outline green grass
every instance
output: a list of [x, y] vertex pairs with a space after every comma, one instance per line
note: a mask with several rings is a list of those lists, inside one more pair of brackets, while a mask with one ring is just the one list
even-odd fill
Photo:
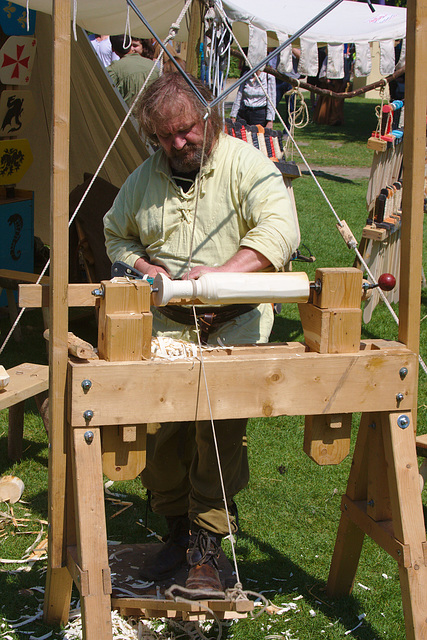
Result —
[[[366, 143], [372, 132], [376, 128], [377, 120], [375, 114], [375, 107], [379, 101], [368, 99], [354, 98], [345, 102], [344, 107], [344, 125], [340, 126], [318, 125], [311, 120], [305, 127], [296, 130], [294, 137], [301, 148], [309, 164], [321, 166], [330, 166], [337, 165], [355, 167], [370, 167], [372, 160], [372, 151], [367, 149]], [[285, 111], [285, 104], [283, 99], [279, 106], [279, 112], [283, 118]], [[303, 92], [304, 98], [310, 108], [310, 103], [307, 92]], [[276, 120], [275, 127], [281, 128], [280, 122]]]
[[[240, 576], [245, 588], [261, 592], [279, 607], [291, 604], [296, 607], [280, 615], [266, 614], [255, 620], [242, 620], [227, 626], [223, 632], [223, 638], [239, 640], [259, 640], [275, 634], [293, 640], [337, 640], [358, 624], [358, 616], [366, 614], [363, 624], [348, 637], [364, 640], [402, 640], [404, 632], [400, 587], [397, 564], [369, 538], [365, 541], [352, 595], [334, 601], [326, 596], [325, 587], [339, 519], [341, 495], [345, 492], [352, 456], [338, 466], [318, 467], [303, 452], [303, 416], [250, 420], [248, 435], [251, 476], [249, 486], [237, 496], [241, 527], [237, 550]], [[311, 162], [319, 166], [339, 165], [369, 167], [372, 152], [366, 152], [366, 141], [375, 124], [371, 119], [375, 102], [359, 100], [345, 104], [345, 127], [309, 126], [296, 134]], [[31, 516], [31, 530], [39, 531], [39, 521], [47, 519], [47, 437], [33, 402], [28, 402], [26, 408], [24, 454], [21, 463], [11, 464], [7, 457], [7, 410], [0, 413], [0, 473], [18, 475], [25, 483], [24, 504], [13, 505], [15, 517]], [[335, 219], [310, 178], [304, 175], [293, 183], [299, 215], [302, 241], [317, 258], [314, 264], [296, 263], [293, 270], [305, 270], [312, 280], [317, 266], [352, 266], [354, 257], [335, 229]], [[0, 618], [13, 619], [25, 612], [33, 614], [42, 600], [42, 593], [31, 588], [44, 585], [44, 562], [29, 572], [9, 573], [10, 565], [0, 565]], [[345, 219], [358, 239], [365, 223], [367, 179], [344, 178], [320, 171], [318, 178], [340, 218]], [[146, 498], [139, 480], [114, 485], [114, 490], [127, 495], [134, 505], [119, 517], [108, 520], [108, 538], [127, 542], [144, 541], [144, 535], [138, 520], [145, 518]], [[20, 345], [10, 341], [0, 359], [6, 368], [25, 361], [46, 362], [46, 351], [43, 339], [41, 313], [37, 310], [24, 313], [24, 342]], [[286, 305], [276, 320], [271, 341], [303, 340], [297, 305]], [[362, 337], [397, 339], [397, 327], [384, 306], [378, 306], [369, 325], [362, 326]], [[9, 535], [0, 538], [2, 558], [18, 558], [35, 539], [35, 535], [16, 535], [16, 528], [8, 524], [4, 530]], [[78, 318], [74, 312], [70, 329], [82, 338], [96, 343], [96, 329], [93, 314]], [[427, 432], [427, 398], [425, 374], [420, 370], [419, 409], [419, 432]], [[14, 638], [29, 638], [28, 630], [37, 638], [50, 630], [38, 621], [9, 635]], [[427, 360], [427, 319], [421, 322], [420, 352]], [[160, 533], [165, 532], [163, 523], [150, 513], [149, 525]], [[427, 316], [427, 293], [423, 290], [421, 318]], [[5, 336], [8, 325], [7, 317], [0, 319], [1, 337]], [[353, 447], [360, 417], [355, 415], [353, 421]], [[107, 504], [107, 518], [117, 509]], [[224, 542], [226, 552], [230, 554], [229, 543]], [[3, 503], [0, 508], [4, 513], [8, 507]], [[60, 638], [56, 631], [51, 638]]]

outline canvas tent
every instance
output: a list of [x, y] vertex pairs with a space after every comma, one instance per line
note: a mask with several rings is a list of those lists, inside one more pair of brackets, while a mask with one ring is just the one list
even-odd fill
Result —
[[[70, 189], [82, 182], [84, 173], [94, 173], [126, 113], [124, 105], [97, 59], [82, 30], [77, 27], [77, 39], [71, 38], [71, 59]], [[334, 69], [336, 78], [342, 73], [343, 43], [356, 42], [356, 73], [368, 75], [371, 66], [369, 42], [379, 41], [381, 49], [381, 70], [385, 75], [394, 71], [394, 39], [405, 38], [406, 10], [398, 7], [378, 6], [374, 15], [365, 3], [345, 1], [305, 34], [301, 40], [301, 73], [313, 75], [317, 74], [317, 45], [328, 43], [331, 62], [328, 66], [331, 77]], [[51, 20], [52, 0], [30, 0], [29, 8], [38, 11], [36, 26], [37, 54], [29, 87], [36, 101], [37, 117], [27, 135], [34, 157], [34, 163], [18, 186], [35, 191], [35, 234], [47, 243], [49, 232], [49, 187], [50, 171], [47, 151], [50, 144], [52, 47]], [[265, 46], [282, 42], [329, 4], [328, 0], [306, 0], [299, 2], [297, 12], [293, 0], [278, 2], [270, 0], [260, 3], [255, 0], [226, 0], [222, 5], [233, 26], [233, 31], [241, 44], [251, 44], [265, 34]], [[148, 154], [131, 120], [122, 133], [99, 175], [118, 187], [129, 174]], [[126, 3], [109, 0], [102, 2], [80, 0], [77, 4], [76, 21], [81, 28], [99, 33], [125, 32], [127, 14]], [[139, 0], [135, 3], [158, 35], [164, 39], [183, 7], [182, 0], [163, 3], [157, 1], [143, 2]], [[135, 35], [148, 36], [148, 31], [131, 9], [129, 13], [131, 31]], [[282, 71], [289, 71], [291, 62], [289, 46], [282, 54]], [[179, 32], [180, 41], [188, 37], [185, 19]], [[27, 5], [25, 0], [18, 0], [17, 4]], [[403, 52], [399, 64], [405, 62]]]
[[[110, 80], [83, 31], [78, 28], [78, 39], [71, 41], [71, 103], [70, 142], [70, 190], [83, 181], [84, 172], [94, 174], [127, 112], [127, 107], [111, 84]], [[36, 104], [36, 115], [25, 134], [30, 143], [34, 160], [32, 165], [19, 184], [20, 188], [32, 190], [35, 195], [35, 234], [48, 244], [49, 239], [50, 178], [51, 170], [49, 153], [52, 133], [51, 127], [52, 61], [52, 17], [39, 12], [36, 23], [37, 53], [29, 86]], [[146, 148], [139, 136], [136, 125], [130, 120], [120, 135], [99, 176], [118, 187], [121, 186], [127, 177], [148, 155]]]
[[[315, 75], [317, 71], [317, 47], [321, 44], [328, 44], [331, 58], [338, 60], [342, 53], [342, 44], [356, 43], [356, 74], [365, 77], [370, 71], [370, 43], [379, 41], [381, 52], [381, 73], [386, 76], [394, 71], [394, 40], [405, 39], [406, 21], [406, 9], [398, 7], [375, 5], [376, 10], [373, 14], [366, 3], [345, 0], [304, 35], [300, 43], [302, 51], [300, 72], [304, 75]], [[263, 0], [223, 0], [222, 5], [233, 26], [233, 31], [241, 44], [246, 46], [254, 29], [268, 32], [271, 46], [276, 45], [295, 33], [318, 13], [331, 4], [328, 0], [304, 0], [297, 3], [293, 0]], [[76, 21], [83, 28], [90, 31], [107, 34], [124, 32], [126, 28], [127, 5], [125, 1], [107, 0], [100, 5], [96, 0], [77, 1]], [[180, 0], [164, 3], [154, 0], [148, 1], [136, 0], [135, 4], [158, 35], [164, 39], [180, 13], [184, 3]], [[131, 8], [129, 12], [131, 34], [144, 37], [151, 35]], [[30, 0], [30, 9], [51, 13], [51, 0]], [[179, 40], [187, 40], [186, 25], [184, 21], [179, 32]], [[18, 4], [26, 5], [26, 0], [19, 0]], [[400, 63], [404, 62], [404, 51]]]

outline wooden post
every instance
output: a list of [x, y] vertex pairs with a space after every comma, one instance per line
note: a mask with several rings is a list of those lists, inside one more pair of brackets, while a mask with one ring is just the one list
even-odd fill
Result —
[[70, 101], [70, 46], [71, 0], [53, 0], [53, 80], [52, 171], [50, 226], [51, 263], [50, 268], [51, 283], [49, 296], [50, 310], [50, 323], [49, 362], [50, 366], [49, 405], [50, 414], [49, 485], [48, 507], [49, 529], [48, 565], [44, 607], [44, 620], [50, 624], [65, 623], [68, 619], [72, 580], [65, 563], [65, 496], [66, 474], [65, 393], [66, 384], [68, 323], [68, 230], [69, 208], [69, 123]]
[[197, 77], [198, 71], [199, 50], [202, 20], [202, 5], [200, 0], [193, 0], [191, 11], [187, 50], [186, 69], [187, 73]]
[[407, 7], [406, 68], [405, 77], [405, 126], [403, 172], [402, 223], [401, 239], [402, 247], [401, 274], [400, 272], [399, 340], [408, 346], [413, 352], [418, 353], [419, 347], [422, 241], [423, 233], [423, 209], [425, 161], [427, 82], [425, 71], [427, 59], [427, 0], [409, 0]]

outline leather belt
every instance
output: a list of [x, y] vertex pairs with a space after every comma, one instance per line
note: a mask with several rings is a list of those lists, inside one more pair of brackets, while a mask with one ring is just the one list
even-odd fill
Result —
[[[234, 304], [221, 307], [195, 307], [197, 319], [201, 330], [201, 340], [202, 344], [207, 344], [210, 332], [216, 329], [223, 324], [254, 309], [258, 305], [246, 304]], [[194, 326], [195, 324], [193, 309], [175, 305], [169, 305], [162, 307], [156, 307], [161, 314], [177, 323]]]

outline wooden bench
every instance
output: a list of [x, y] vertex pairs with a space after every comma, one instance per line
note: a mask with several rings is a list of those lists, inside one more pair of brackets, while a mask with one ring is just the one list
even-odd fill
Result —
[[9, 458], [15, 461], [20, 459], [22, 455], [23, 429], [25, 400], [34, 396], [39, 397], [39, 400], [44, 399], [44, 394], [48, 390], [49, 382], [49, 367], [46, 365], [28, 363], [24, 363], [7, 370], [11, 380], [5, 388], [0, 390], [0, 411], [9, 407], [8, 450], [8, 454]]

